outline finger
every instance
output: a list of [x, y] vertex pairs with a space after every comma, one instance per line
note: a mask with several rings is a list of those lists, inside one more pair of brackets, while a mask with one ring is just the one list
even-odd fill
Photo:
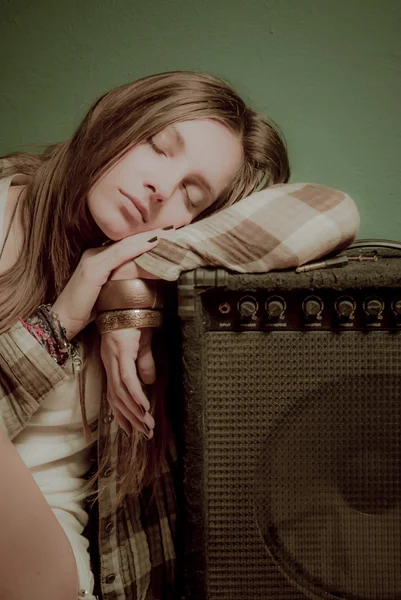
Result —
[[113, 400], [113, 406], [118, 410], [122, 417], [128, 421], [133, 428], [139, 431], [148, 433], [146, 428], [144, 428], [143, 423], [138, 419], [136, 417], [133, 413], [131, 413], [122, 400], [111, 391], [110, 395]]
[[132, 397], [138, 405], [143, 407], [141, 411], [145, 410], [147, 414], [150, 409], [150, 404], [138, 376], [135, 361], [132, 357], [127, 357], [123, 356], [120, 361], [120, 377], [125, 386], [130, 397]]
[[[117, 361], [113, 361], [111, 365], [111, 377], [113, 385], [113, 391], [115, 395], [125, 406], [127, 410], [120, 409], [129, 420], [134, 426], [134, 422], [130, 419], [130, 414], [134, 416], [136, 420], [143, 423], [142, 429], [146, 431], [154, 429], [155, 423], [154, 418], [147, 412], [150, 408], [149, 402], [143, 391], [136, 374], [135, 362], [130, 358], [131, 369], [120, 366]], [[137, 383], [134, 387], [134, 393], [133, 395], [127, 386], [126, 387], [124, 368], [133, 373], [132, 380]], [[140, 409], [140, 405], [143, 406], [143, 410]]]
[[110, 404], [116, 408], [121, 414], [130, 424], [133, 428], [142, 433], [150, 440], [153, 436], [153, 429], [149, 427], [146, 427], [146, 423], [141, 422], [132, 412], [131, 413], [123, 401], [116, 395], [111, 388], [108, 393], [110, 398]]
[[[112, 388], [107, 388], [107, 397], [108, 401], [116, 420], [121, 427], [127, 432], [131, 432], [132, 435], [132, 427], [134, 424], [130, 421], [134, 420], [134, 416], [127, 409], [123, 402], [117, 397]], [[134, 423], [138, 426], [139, 421], [137, 421]]]
[[142, 330], [139, 349], [136, 363], [138, 375], [140, 379], [145, 385], [149, 385], [153, 384], [156, 378], [156, 370], [151, 347], [152, 337], [153, 331], [149, 328], [147, 328]]
[[106, 265], [109, 273], [123, 264], [153, 249], [160, 242], [159, 237], [163, 232], [162, 228], [150, 231], [140, 233], [123, 239], [107, 247], [100, 253], [95, 256], [94, 260]]
[[[153, 417], [144, 409], [145, 415], [131, 396], [122, 379], [119, 367], [119, 362], [114, 356], [110, 357], [110, 353], [106, 351], [102, 338], [101, 351], [101, 355], [107, 376], [108, 392], [110, 399], [110, 404], [117, 403], [127, 419], [140, 431], [144, 431], [148, 432], [148, 429], [153, 429], [155, 424]], [[142, 421], [147, 427], [137, 427], [137, 422]], [[142, 391], [143, 402], [149, 404], [145, 394]], [[131, 358], [130, 364], [135, 373], [135, 363]], [[124, 411], [119, 403], [124, 402], [125, 409]], [[135, 416], [137, 420], [133, 420], [133, 411], [135, 411]], [[125, 332], [119, 332], [123, 334]]]
[[[129, 438], [132, 434], [132, 427], [130, 423], [118, 409], [117, 407], [113, 406], [109, 399], [109, 403], [110, 406], [115, 419], [120, 427], [123, 429], [126, 434]], [[109, 394], [108, 397], [109, 398]]]
[[[131, 394], [127, 388], [123, 379], [119, 368], [118, 361], [115, 360], [111, 362], [109, 370], [111, 375], [110, 388], [113, 393], [113, 396], [118, 397], [123, 403], [126, 408], [125, 415], [129, 419], [128, 415], [133, 414], [138, 421], [146, 421], [146, 408], [145, 413], [141, 410], [137, 398]], [[147, 399], [142, 391], [142, 395]]]

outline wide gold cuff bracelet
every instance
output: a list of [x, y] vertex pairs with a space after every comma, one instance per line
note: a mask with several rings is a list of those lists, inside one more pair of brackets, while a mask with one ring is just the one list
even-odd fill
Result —
[[121, 329], [134, 328], [145, 328], [149, 327], [156, 328], [162, 326], [162, 313], [159, 311], [143, 309], [129, 309], [125, 310], [115, 310], [103, 312], [96, 318], [96, 324], [101, 334], [108, 332]]
[[163, 299], [160, 290], [160, 281], [153, 280], [133, 279], [125, 280], [112, 280], [108, 281], [103, 285], [96, 303], [96, 308], [99, 312], [122, 309], [158, 309], [163, 307]]

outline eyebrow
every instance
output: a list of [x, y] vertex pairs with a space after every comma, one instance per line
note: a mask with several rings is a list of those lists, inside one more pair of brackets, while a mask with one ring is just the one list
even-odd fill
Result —
[[[217, 200], [217, 195], [214, 191], [209, 181], [201, 174], [196, 174], [191, 178], [195, 181], [199, 183], [206, 189], [213, 201]], [[177, 146], [183, 151], [186, 147], [184, 139], [180, 133], [173, 124], [170, 127], [174, 135]]]

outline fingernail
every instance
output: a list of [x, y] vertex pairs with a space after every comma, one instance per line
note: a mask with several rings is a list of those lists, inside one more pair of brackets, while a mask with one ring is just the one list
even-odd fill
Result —
[[143, 423], [143, 426], [146, 432], [150, 433], [150, 429], [146, 423]]
[[176, 227], [173, 225], [171, 225], [169, 226], [165, 227], [162, 229], [166, 231], [174, 229]]
[[139, 403], [139, 407], [142, 413], [145, 414], [146, 414], [147, 411], [146, 410], [144, 406], [140, 404]]
[[148, 240], [149, 244], [150, 243], [154, 242], [158, 240], [158, 236], [156, 236]]
[[142, 437], [147, 441], [149, 441], [149, 439], [147, 435], [145, 433], [141, 432]]
[[129, 424], [127, 427], [127, 429], [123, 428], [124, 433], [128, 439], [129, 438], [132, 436], [132, 428]]

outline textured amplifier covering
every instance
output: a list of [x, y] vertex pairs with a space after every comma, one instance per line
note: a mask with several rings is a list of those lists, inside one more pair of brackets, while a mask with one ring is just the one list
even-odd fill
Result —
[[401, 332], [312, 332], [242, 332], [236, 333], [204, 332], [202, 345], [194, 324], [184, 329], [184, 341], [188, 346], [184, 367], [184, 384], [187, 398], [186, 421], [185, 492], [188, 510], [187, 598], [203, 600], [299, 600], [307, 598], [341, 598], [353, 600], [397, 600], [401, 595]]

